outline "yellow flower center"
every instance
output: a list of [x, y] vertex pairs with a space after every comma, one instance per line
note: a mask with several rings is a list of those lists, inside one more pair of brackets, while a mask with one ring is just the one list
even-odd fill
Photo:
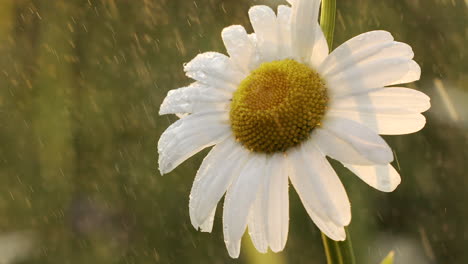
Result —
[[243, 146], [252, 151], [265, 153], [282, 152], [301, 143], [309, 137], [313, 129], [319, 125], [326, 111], [328, 99], [325, 84], [318, 74], [307, 66], [290, 59], [264, 63], [243, 80], [234, 94], [231, 105], [230, 118], [232, 129], [236, 138]]

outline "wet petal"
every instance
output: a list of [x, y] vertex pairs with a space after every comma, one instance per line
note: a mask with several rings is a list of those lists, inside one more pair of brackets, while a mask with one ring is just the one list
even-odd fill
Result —
[[315, 41], [312, 55], [310, 59], [310, 65], [314, 67], [314, 68], [318, 68], [323, 62], [325, 60], [329, 53], [329, 49], [327, 41], [323, 32], [319, 24], [317, 22], [315, 33]]
[[165, 132], [161, 136], [158, 143], [159, 163], [159, 167], [161, 174], [168, 173], [184, 161], [198, 152], [205, 148], [220, 142], [229, 136], [231, 132], [228, 119], [228, 115], [224, 112], [203, 112], [196, 113], [180, 119], [167, 128]]
[[250, 71], [250, 66], [256, 59], [257, 61], [255, 46], [252, 42], [247, 33], [243, 27], [238, 25], [235, 25], [224, 28], [222, 32], [222, 37], [227, 51], [232, 61], [244, 72], [248, 74]]
[[399, 174], [394, 168], [391, 164], [375, 166], [363, 166], [344, 164], [344, 166], [351, 170], [355, 174], [365, 182], [378, 190], [385, 192], [390, 192], [394, 191], [401, 181], [401, 178]]
[[365, 113], [386, 114], [411, 114], [424, 112], [430, 108], [430, 98], [423, 93], [413, 89], [396, 87], [391, 87], [387, 88], [383, 88], [367, 93], [365, 93], [338, 99], [331, 102], [330, 108], [339, 111], [352, 111]]
[[245, 163], [248, 153], [245, 149], [234, 140], [233, 137], [229, 137], [223, 141], [217, 144], [204, 159], [198, 171], [193, 184], [190, 196], [189, 209], [192, 225], [197, 229], [209, 219], [210, 215], [215, 209], [217, 204], [226, 191], [232, 180], [238, 176]]
[[161, 115], [168, 114], [191, 113], [207, 111], [217, 111], [228, 110], [232, 93], [226, 90], [212, 87], [196, 82], [189, 86], [168, 91], [168, 94], [161, 105], [159, 113]]
[[300, 62], [304, 63], [308, 63], [313, 54], [313, 50], [316, 40], [316, 30], [318, 30], [317, 24], [320, 4], [320, 0], [296, 0], [292, 5], [291, 30], [291, 42], [295, 58]]
[[267, 220], [266, 213], [267, 215], [267, 210], [265, 202], [265, 193], [264, 195], [265, 188], [264, 184], [261, 184], [259, 189], [255, 200], [250, 210], [248, 221], [248, 226], [249, 234], [251, 238], [253, 244], [257, 250], [261, 253], [266, 253], [268, 250], [268, 246], [269, 244], [267, 234]]
[[331, 97], [343, 97], [349, 95], [360, 93], [374, 89], [378, 89], [396, 82], [405, 77], [411, 69], [410, 68], [413, 63], [410, 59], [400, 58], [394, 58], [390, 59], [376, 60], [360, 65], [355, 65], [346, 70], [324, 77], [330, 90]]
[[353, 146], [346, 141], [337, 136], [331, 132], [330, 132], [325, 129], [319, 128], [315, 129], [311, 137], [314, 142], [321, 151], [321, 152], [334, 159], [351, 164], [370, 165], [374, 165], [375, 163], [369, 160], [358, 152]]
[[249, 159], [240, 174], [232, 183], [226, 195], [223, 214], [223, 227], [225, 242], [230, 256], [234, 258], [238, 258], [240, 251], [240, 242], [247, 226], [248, 215], [251, 207], [257, 195], [259, 187], [265, 176], [265, 171], [266, 159], [265, 155], [250, 154]]
[[[215, 215], [216, 211], [216, 205], [215, 207], [209, 215], [205, 220], [205, 221], [200, 224], [199, 226], [197, 225], [196, 229], [200, 228], [200, 231], [204, 232], [211, 233], [212, 231], [214, 220]], [[193, 225], [193, 222], [192, 223]]]
[[193, 79], [213, 87], [231, 87], [234, 91], [236, 87], [246, 76], [246, 74], [241, 72], [230, 59], [230, 58], [222, 54], [214, 52], [208, 52], [197, 55], [192, 61], [183, 66], [187, 76]]
[[291, 181], [297, 192], [304, 206], [311, 217], [319, 218], [325, 221], [332, 221], [335, 225], [340, 226], [348, 225], [351, 219], [351, 213], [349, 201], [343, 185], [333, 169], [325, 157], [314, 144], [309, 141], [300, 146], [288, 153], [288, 160], [291, 171], [290, 176]]
[[309, 215], [313, 221], [321, 231], [322, 232], [327, 236], [332, 239], [336, 241], [344, 241], [346, 238], [346, 233], [344, 227], [345, 226], [338, 225], [331, 221], [327, 218], [322, 216], [320, 216], [312, 211], [309, 214]]
[[272, 61], [278, 59], [278, 29], [276, 16], [273, 10], [266, 6], [253, 6], [249, 11], [249, 15], [251, 23], [255, 32], [257, 40], [257, 48], [259, 53], [261, 57], [261, 61], [266, 62]]
[[289, 221], [289, 206], [288, 183], [288, 165], [286, 157], [282, 154], [276, 154], [269, 158], [266, 179], [269, 181], [265, 181], [265, 197], [264, 195], [267, 211], [267, 236], [269, 241], [270, 247], [274, 252], [278, 252], [284, 249], [288, 237]]
[[394, 85], [408, 83], [412, 82], [417, 81], [420, 79], [421, 73], [421, 69], [419, 65], [413, 60], [411, 61], [410, 61], [408, 66], [409, 66], [408, 70], [405, 75], [400, 78], [389, 84], [387, 85]]
[[361, 124], [369, 128], [375, 132], [382, 135], [397, 135], [413, 133], [418, 131], [422, 129], [425, 125], [426, 121], [425, 117], [421, 114], [416, 113], [414, 114], [388, 114], [370, 113], [351, 111], [344, 111], [330, 110], [328, 115], [347, 119], [352, 120]]
[[291, 58], [292, 54], [291, 39], [291, 15], [292, 11], [290, 7], [282, 5], [278, 7], [277, 17], [278, 31], [279, 39], [278, 37], [279, 45], [278, 49], [279, 55], [279, 59]]
[[370, 51], [381, 48], [390, 43], [394, 40], [392, 36], [389, 32], [383, 31], [371, 31], [359, 35], [347, 41], [341, 45], [331, 52], [320, 66], [319, 70], [323, 75], [335, 69], [340, 66], [342, 70], [346, 66], [348, 66], [360, 58], [368, 56]]
[[393, 154], [390, 148], [384, 140], [376, 133], [370, 129], [358, 123], [348, 119], [330, 116], [327, 117], [323, 124], [323, 128], [334, 135], [347, 143], [362, 156], [371, 161], [378, 164], [387, 164], [393, 161]]
[[288, 166], [287, 161], [283, 154], [275, 154], [267, 158], [266, 174], [249, 216], [249, 233], [257, 250], [265, 254], [269, 245], [274, 252], [280, 252], [284, 247], [287, 240], [289, 221], [288, 179]]

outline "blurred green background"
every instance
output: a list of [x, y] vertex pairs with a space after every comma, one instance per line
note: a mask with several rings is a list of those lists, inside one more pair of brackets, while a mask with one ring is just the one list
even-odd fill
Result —
[[[307, 215], [294, 191], [290, 187], [290, 231], [287, 245], [283, 253], [262, 255], [255, 252], [246, 236], [239, 261], [230, 259], [223, 243], [220, 209], [216, 217], [214, 232], [210, 234], [198, 232], [191, 226], [188, 214], [188, 196], [196, 170], [207, 151], [203, 151], [163, 178], [157, 171], [156, 143], [160, 135], [177, 117], [158, 115], [159, 106], [168, 90], [187, 85], [191, 81], [183, 75], [182, 64], [203, 51], [225, 52], [220, 36], [221, 29], [232, 24], [241, 24], [251, 31], [247, 11], [253, 4], [266, 4], [273, 7], [286, 1], [211, 0], [0, 0], [0, 263], [307, 263], [326, 263], [319, 232]], [[358, 263], [377, 263], [391, 250], [395, 250], [397, 263], [468, 263], [468, 77], [467, 72], [468, 2], [463, 0], [337, 0], [338, 9], [335, 46], [360, 33], [376, 29], [389, 30], [398, 40], [412, 45], [423, 71], [421, 80], [409, 86], [427, 93], [432, 99], [432, 108], [426, 113], [427, 125], [420, 133], [386, 138], [397, 156], [395, 164], [402, 176], [402, 183], [394, 193], [386, 194], [372, 189], [338, 164], [334, 164], [346, 187], [352, 203], [353, 219], [350, 227]]]

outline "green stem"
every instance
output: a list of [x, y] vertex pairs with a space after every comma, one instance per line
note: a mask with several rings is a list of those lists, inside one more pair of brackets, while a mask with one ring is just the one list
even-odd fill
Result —
[[326, 38], [330, 50], [332, 50], [334, 31], [335, 27], [336, 7], [336, 0], [323, 0], [322, 3], [321, 7], [321, 11], [320, 24]]
[[326, 256], [327, 262], [329, 264], [334, 263], [334, 256], [332, 253], [331, 245], [331, 240], [327, 238], [325, 234], [323, 233], [321, 233], [322, 240]]
[[347, 238], [344, 242], [341, 242], [339, 243], [342, 248], [341, 250], [344, 254], [343, 258], [350, 262], [346, 262], [346, 263], [355, 264], [355, 257], [350, 233], [347, 227], [345, 227], [346, 234]]
[[[347, 228], [345, 228], [346, 232], [347, 239], [342, 242], [332, 240], [322, 233], [322, 239], [327, 260], [327, 264], [355, 264], [355, 258], [351, 240], [350, 234]], [[332, 50], [333, 44], [333, 40], [335, 24], [336, 10], [336, 0], [322, 0], [320, 23], [322, 29], [327, 41], [330, 50]]]
[[347, 240], [341, 242], [335, 241], [329, 238], [325, 234], [321, 234], [327, 261], [327, 264], [355, 264], [355, 258], [349, 232], [346, 227]]

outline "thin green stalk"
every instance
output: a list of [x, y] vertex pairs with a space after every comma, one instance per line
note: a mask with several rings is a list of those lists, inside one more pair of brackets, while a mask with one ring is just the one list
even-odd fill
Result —
[[346, 227], [347, 240], [341, 242], [335, 241], [329, 238], [324, 234], [322, 232], [322, 240], [324, 247], [326, 258], [328, 264], [355, 264], [355, 259], [349, 232]]
[[332, 49], [334, 33], [335, 26], [336, 8], [336, 0], [323, 0], [322, 3], [321, 7], [321, 11], [320, 24], [325, 36], [326, 37], [329, 48]]
[[327, 263], [334, 263], [334, 258], [333, 260], [334, 255], [332, 254], [331, 253], [331, 249], [330, 242], [331, 242], [326, 236], [324, 233], [321, 233], [322, 240], [324, 248], [325, 253], [326, 255]]
[[342, 242], [338, 242], [341, 248], [341, 252], [343, 252], [343, 258], [350, 262], [346, 262], [346, 263], [355, 264], [355, 259], [354, 250], [352, 244], [351, 236], [349, 231], [348, 228], [345, 228], [347, 238], [346, 241]]
[[[345, 228], [346, 232], [347, 239], [343, 242], [339, 242], [332, 240], [322, 233], [322, 239], [327, 260], [327, 264], [355, 264], [355, 258], [351, 240], [350, 234], [347, 228]], [[335, 24], [336, 10], [336, 0], [322, 0], [320, 24], [325, 36], [330, 50], [332, 50], [333, 44], [333, 40]]]

